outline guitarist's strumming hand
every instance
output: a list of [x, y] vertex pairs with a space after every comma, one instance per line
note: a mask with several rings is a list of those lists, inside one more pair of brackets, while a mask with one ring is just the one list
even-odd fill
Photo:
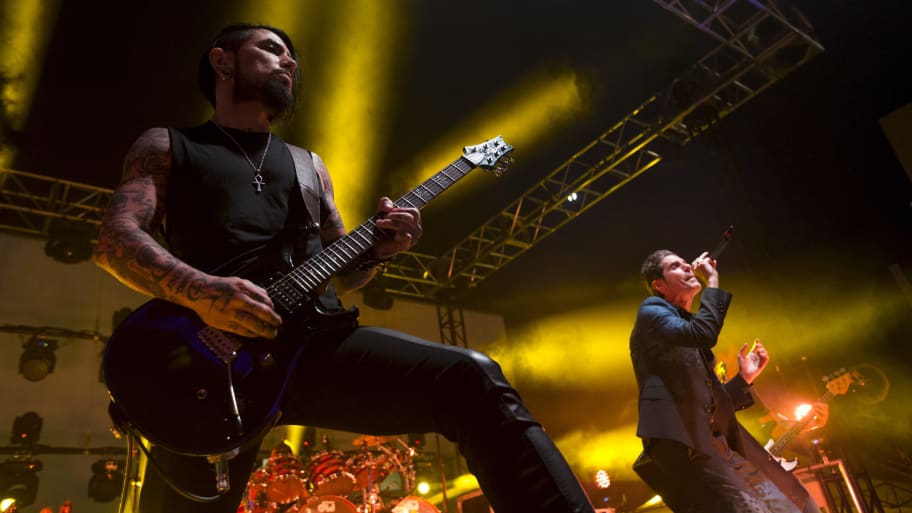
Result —
[[380, 260], [388, 260], [400, 252], [405, 251], [413, 247], [423, 234], [420, 211], [416, 208], [399, 208], [387, 197], [382, 197], [379, 202], [377, 211], [378, 219], [374, 222], [378, 230], [378, 239], [373, 248], [374, 256]]
[[753, 382], [763, 371], [769, 361], [769, 355], [760, 341], [757, 338], [752, 345], [746, 343], [741, 347], [738, 355], [739, 371], [743, 379], [749, 384]]
[[270, 339], [275, 338], [283, 320], [274, 310], [274, 304], [264, 289], [249, 280], [237, 277], [219, 277], [213, 276], [206, 280], [205, 290], [199, 291], [206, 299], [195, 301], [187, 305], [196, 312], [204, 323], [214, 328], [233, 333], [246, 337], [261, 337]]

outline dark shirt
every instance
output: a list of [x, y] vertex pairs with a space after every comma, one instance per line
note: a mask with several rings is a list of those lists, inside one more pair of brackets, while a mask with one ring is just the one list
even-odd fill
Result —
[[[170, 129], [172, 158], [167, 197], [166, 238], [171, 252], [188, 264], [208, 272], [232, 258], [261, 246], [273, 239], [285, 226], [299, 193], [292, 159], [283, 141], [278, 136], [272, 136], [261, 171], [265, 184], [259, 194], [253, 184], [255, 172], [237, 146], [210, 121], [202, 125], [186, 129]], [[227, 129], [257, 166], [265, 148], [267, 134]]]

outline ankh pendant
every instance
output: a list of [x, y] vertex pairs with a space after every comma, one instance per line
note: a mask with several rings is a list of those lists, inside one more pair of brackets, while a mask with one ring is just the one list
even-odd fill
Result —
[[265, 180], [261, 174], [257, 173], [255, 176], [254, 180], [252, 183], [256, 188], [256, 192], [258, 193], [262, 192], [262, 186], [266, 184]]

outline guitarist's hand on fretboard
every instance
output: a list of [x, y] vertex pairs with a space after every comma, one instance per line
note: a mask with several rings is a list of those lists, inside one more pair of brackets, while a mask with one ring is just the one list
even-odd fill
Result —
[[810, 421], [810, 425], [805, 430], [805, 432], [823, 427], [827, 423], [829, 412], [829, 407], [827, 403], [819, 402], [813, 404], [812, 410], [807, 414], [812, 416], [814, 418]]
[[805, 424], [801, 428], [798, 434], [804, 433], [824, 427], [828, 420], [829, 408], [828, 403], [817, 402], [812, 405], [811, 409], [803, 418], [810, 417], [805, 423], [800, 420], [793, 420], [783, 415], [772, 415], [768, 418], [775, 420], [776, 424], [772, 431], [771, 438], [778, 439], [794, 426], [799, 423]]
[[387, 197], [382, 197], [379, 202], [375, 224], [378, 229], [377, 241], [374, 245], [373, 252], [379, 260], [387, 260], [399, 253], [410, 249], [415, 245], [423, 234], [420, 211], [416, 208], [408, 207], [398, 207]]

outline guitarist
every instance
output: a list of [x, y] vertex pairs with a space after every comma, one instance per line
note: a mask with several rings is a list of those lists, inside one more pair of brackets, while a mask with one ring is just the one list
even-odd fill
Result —
[[[824, 427], [828, 419], [829, 411], [829, 406], [827, 402], [817, 401], [812, 405], [810, 410], [800, 419], [794, 420], [780, 413], [770, 413], [758, 419], [762, 433], [766, 434], [769, 438], [765, 447], [784, 469], [791, 471], [798, 467], [802, 462], [806, 465], [817, 459], [817, 451], [809, 450], [807, 442], [797, 443], [797, 439], [808, 433]], [[795, 453], [790, 455], [795, 457], [785, 457], [786, 453]]]
[[[644, 450], [633, 468], [649, 486], [663, 497], [674, 512], [729, 513], [794, 513], [819, 511], [799, 481], [779, 466], [736, 420], [735, 411], [753, 404], [750, 387], [769, 362], [768, 353], [759, 341], [753, 350], [745, 344], [738, 353], [739, 373], [722, 385], [714, 370], [715, 358], [711, 349], [716, 345], [732, 296], [720, 287], [716, 260], [705, 252], [691, 263], [671, 251], [659, 250], [649, 255], [642, 265], [641, 274], [652, 297], [646, 298], [639, 308], [630, 338], [631, 357], [639, 389], [639, 415], [637, 434], [643, 441]], [[697, 294], [701, 294], [697, 312], [690, 311]]]
[[[215, 109], [209, 122], [188, 129], [152, 128], [139, 135], [126, 154], [122, 180], [114, 193], [100, 231], [95, 256], [96, 263], [132, 289], [178, 304], [210, 326], [242, 337], [287, 338], [289, 343], [304, 342], [293, 318], [281, 318], [265, 289], [251, 280], [212, 269], [274, 239], [287, 224], [299, 225], [295, 258], [308, 257], [347, 233], [334, 202], [332, 181], [320, 157], [310, 152], [312, 183], [299, 183], [292, 153], [304, 151], [284, 143], [272, 132], [273, 124], [290, 115], [301, 79], [294, 46], [284, 31], [269, 26], [240, 24], [224, 28], [200, 58], [199, 87]], [[313, 426], [379, 435], [437, 431], [456, 442], [492, 506], [500, 513], [539, 512], [593, 512], [592, 505], [562, 455], [492, 360], [478, 352], [431, 342], [381, 328], [349, 328], [304, 348], [281, 405], [281, 423]], [[153, 447], [139, 499], [141, 513], [236, 512], [257, 454], [259, 438], [228, 461], [230, 490], [214, 495], [213, 466], [204, 458], [171, 453], [160, 446]], [[418, 209], [397, 207], [387, 198], [380, 198], [374, 248], [334, 278], [317, 300], [324, 311], [343, 311], [336, 294], [359, 289], [373, 277], [377, 265], [412, 247], [423, 234]], [[165, 244], [152, 236], [164, 225]]]

